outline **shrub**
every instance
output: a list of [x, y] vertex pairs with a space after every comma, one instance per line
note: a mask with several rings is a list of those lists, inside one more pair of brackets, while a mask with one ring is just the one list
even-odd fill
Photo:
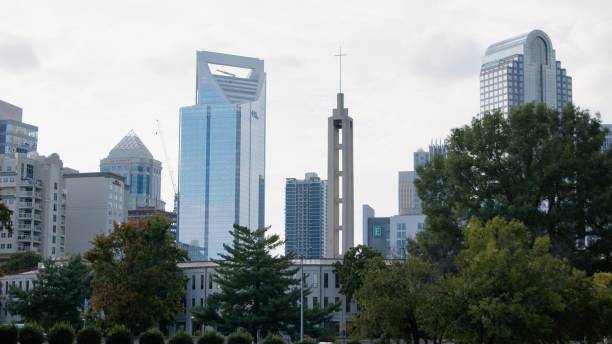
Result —
[[193, 344], [193, 340], [191, 336], [186, 333], [182, 331], [180, 331], [176, 333], [176, 334], [171, 340], [170, 338], [169, 344]]
[[348, 344], [360, 344], [360, 343], [359, 339], [355, 338], [351, 338], [350, 340], [349, 338]]
[[198, 339], [197, 344], [224, 344], [225, 338], [223, 335], [215, 331], [207, 331]]
[[18, 331], [17, 327], [13, 324], [7, 324], [5, 325], [0, 325], [0, 343], [13, 344], [17, 344], [18, 338]]
[[102, 340], [102, 335], [101, 331], [96, 328], [92, 326], [88, 326], [81, 329], [77, 334], [77, 344], [100, 344]]
[[75, 336], [75, 332], [71, 325], [64, 323], [58, 323], [50, 328], [47, 339], [49, 344], [73, 344]]
[[153, 328], [148, 330], [140, 335], [139, 344], [165, 344], [164, 338], [162, 332], [157, 329]]
[[32, 323], [27, 323], [19, 332], [19, 344], [42, 344], [44, 341], [44, 333], [42, 328], [38, 324]]
[[286, 344], [285, 340], [280, 336], [278, 335], [269, 335], [263, 339], [263, 344]]
[[115, 325], [108, 330], [106, 337], [105, 344], [131, 344], [131, 338], [129, 330], [125, 326]]
[[253, 340], [253, 338], [250, 333], [249, 333], [245, 331], [236, 331], [238, 332], [231, 333], [227, 338], [227, 344], [251, 344]]

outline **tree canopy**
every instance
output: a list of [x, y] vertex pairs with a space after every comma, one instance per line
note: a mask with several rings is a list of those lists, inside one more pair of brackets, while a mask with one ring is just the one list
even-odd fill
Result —
[[36, 269], [38, 267], [38, 263], [42, 262], [43, 258], [39, 254], [29, 251], [24, 252], [19, 252], [14, 254], [10, 256], [7, 260], [0, 263], [0, 275], [5, 274], [11, 274], [23, 272]]
[[374, 258], [382, 258], [381, 254], [378, 252], [365, 245], [359, 245], [349, 249], [344, 255], [342, 261], [337, 262], [333, 265], [340, 282], [340, 292], [347, 297], [347, 302], [351, 301], [354, 294], [362, 285], [362, 279], [368, 265]]
[[554, 254], [568, 258], [573, 265], [592, 273], [599, 271], [612, 271], [612, 199], [612, 152], [601, 150], [606, 133], [598, 120], [585, 111], [570, 105], [560, 112], [542, 105], [527, 104], [514, 108], [507, 116], [499, 112], [481, 114], [473, 119], [471, 125], [453, 130], [447, 142], [446, 157], [438, 156], [424, 166], [417, 168], [418, 176], [415, 182], [427, 221], [425, 230], [417, 235], [417, 242], [411, 244], [411, 250], [422, 257], [445, 265], [446, 269], [453, 269], [454, 256], [462, 249], [462, 231], [472, 217], [485, 222], [496, 216], [520, 220], [534, 236], [549, 235]]
[[81, 256], [74, 256], [65, 263], [58, 262], [51, 260], [45, 260], [43, 267], [39, 270], [37, 281], [31, 285], [31, 289], [25, 290], [15, 287], [11, 288], [8, 306], [11, 313], [19, 315], [29, 322], [37, 322], [47, 329], [59, 322], [67, 322], [75, 327], [79, 327], [83, 324], [81, 319], [85, 300], [90, 296], [90, 286], [91, 274], [89, 269], [81, 260]]
[[97, 236], [92, 249], [86, 253], [85, 257], [91, 264], [94, 274], [92, 285], [92, 318], [105, 327], [113, 323], [125, 325], [135, 332], [145, 330], [162, 322], [173, 321], [176, 314], [181, 310], [186, 278], [177, 264], [187, 260], [186, 252], [176, 247], [170, 234], [168, 221], [162, 216], [156, 215], [137, 223], [116, 224], [111, 234]]
[[[196, 309], [192, 312], [197, 321], [215, 326], [224, 333], [228, 333], [242, 327], [254, 336], [258, 333], [264, 335], [281, 331], [294, 335], [299, 331], [299, 318], [300, 280], [297, 276], [299, 269], [292, 262], [293, 255], [281, 256], [272, 255], [272, 251], [283, 243], [276, 234], [267, 236], [268, 227], [252, 231], [247, 228], [236, 225], [230, 232], [233, 238], [232, 245], [224, 245], [226, 253], [220, 255], [220, 259], [213, 261], [219, 265], [215, 270], [214, 281], [219, 284], [220, 291], [208, 297], [206, 308]], [[323, 329], [320, 325], [330, 320], [331, 314], [339, 306], [334, 304], [320, 309], [305, 309], [305, 332], [313, 337], [319, 335]], [[305, 296], [310, 292], [306, 288]]]

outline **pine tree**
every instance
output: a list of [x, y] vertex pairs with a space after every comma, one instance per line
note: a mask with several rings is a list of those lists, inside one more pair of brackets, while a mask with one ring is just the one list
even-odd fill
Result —
[[[282, 331], [291, 334], [295, 334], [299, 318], [300, 281], [296, 276], [299, 269], [292, 264], [293, 255], [281, 256], [275, 255], [271, 252], [283, 243], [277, 234], [266, 236], [268, 227], [252, 231], [245, 227], [235, 225], [231, 233], [234, 239], [232, 245], [224, 245], [226, 253], [220, 255], [221, 259], [213, 261], [220, 266], [216, 269], [214, 280], [220, 286], [220, 292], [209, 296], [206, 307], [192, 311], [196, 320], [209, 325], [214, 325], [221, 331], [227, 333], [241, 327], [256, 336], [258, 332], [263, 335]], [[315, 312], [305, 312], [305, 328], [316, 332], [317, 325], [330, 320], [331, 313], [337, 309], [337, 304]], [[307, 289], [305, 295], [309, 294]]]

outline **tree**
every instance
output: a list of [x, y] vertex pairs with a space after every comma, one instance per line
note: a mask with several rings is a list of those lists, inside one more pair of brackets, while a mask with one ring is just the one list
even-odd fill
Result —
[[186, 278], [177, 264], [187, 260], [186, 251], [176, 248], [169, 231], [169, 223], [162, 216], [156, 215], [137, 223], [116, 224], [111, 234], [97, 236], [92, 249], [86, 253], [85, 258], [90, 262], [94, 272], [92, 296], [92, 305], [93, 317], [105, 325], [112, 323], [125, 324], [136, 334], [157, 324], [162, 321], [173, 321], [176, 314], [181, 310]]
[[[612, 151], [602, 151], [605, 133], [598, 120], [585, 111], [569, 105], [561, 113], [542, 105], [527, 104], [513, 109], [507, 116], [499, 112], [481, 114], [473, 119], [470, 126], [454, 129], [446, 144], [447, 158], [438, 156], [424, 166], [417, 168], [418, 176], [415, 182], [427, 219], [426, 230], [417, 235], [417, 243], [410, 248], [419, 256], [442, 264], [448, 272], [453, 270], [454, 258], [462, 248], [462, 232], [472, 217], [485, 222], [497, 216], [518, 220], [525, 224], [534, 238], [543, 235], [549, 236], [554, 254], [568, 258], [573, 265], [591, 273], [599, 271], [612, 271], [612, 199]], [[587, 238], [594, 239], [589, 244], [575, 245]]]
[[3, 203], [0, 203], [0, 230], [4, 229], [8, 231], [7, 232], [11, 233], [13, 232], [12, 223], [12, 216], [13, 212]]
[[420, 339], [428, 338], [423, 322], [420, 316], [424, 314], [429, 300], [426, 296], [430, 294], [435, 282], [439, 277], [439, 273], [428, 263], [415, 258], [409, 258], [404, 262], [385, 265], [382, 258], [378, 257], [366, 267], [366, 272], [362, 275], [363, 283], [354, 296], [360, 307], [358, 314], [351, 324], [355, 332], [364, 337], [376, 338], [381, 336], [388, 339], [403, 340], [407, 343], [419, 343]]
[[23, 272], [35, 269], [38, 267], [38, 263], [42, 262], [42, 257], [38, 254], [34, 252], [28, 251], [26, 252], [19, 252], [12, 255], [9, 259], [5, 261], [0, 264], [0, 273], [7, 274], [11, 274]]
[[45, 261], [44, 265], [38, 274], [38, 278], [32, 289], [28, 291], [15, 287], [11, 288], [8, 306], [11, 313], [18, 314], [29, 322], [37, 322], [47, 329], [58, 322], [67, 322], [78, 328], [82, 323], [81, 317], [85, 300], [90, 294], [90, 270], [81, 260], [81, 256], [73, 256], [68, 262], [64, 264], [50, 260]]
[[[295, 277], [299, 270], [292, 262], [293, 255], [281, 256], [273, 256], [272, 251], [283, 243], [277, 235], [266, 236], [268, 227], [252, 231], [245, 227], [235, 225], [231, 233], [233, 240], [231, 245], [223, 245], [226, 253], [220, 255], [221, 259], [213, 261], [219, 265], [215, 272], [214, 281], [219, 284], [220, 292], [209, 297], [205, 308], [195, 309], [192, 313], [198, 322], [216, 326], [223, 333], [228, 333], [238, 328], [243, 328], [255, 337], [258, 332], [264, 334], [284, 331], [291, 334], [295, 334], [299, 317], [298, 301], [300, 297], [299, 280]], [[318, 311], [314, 310], [305, 312], [305, 329], [311, 331], [330, 318], [330, 313], [337, 309], [337, 304]]]
[[341, 262], [336, 262], [334, 265], [336, 275], [340, 282], [340, 292], [346, 296], [347, 302], [351, 301], [354, 294], [362, 286], [362, 279], [368, 265], [373, 259], [382, 257], [380, 253], [365, 245], [358, 245], [358, 246], [351, 248], [345, 253]]
[[597, 321], [588, 322], [583, 320], [600, 319], [607, 306], [601, 303], [582, 303], [589, 300], [597, 300], [593, 280], [580, 271], [571, 267], [563, 260], [550, 254], [551, 244], [547, 235], [532, 240], [526, 227], [518, 221], [507, 221], [497, 217], [483, 225], [476, 220], [471, 221], [465, 232], [465, 249], [458, 256], [458, 274], [452, 278], [453, 286], [446, 298], [450, 309], [446, 314], [451, 325], [448, 334], [450, 338], [460, 342], [473, 343], [560, 343], [586, 340], [590, 343], [602, 339], [601, 333], [605, 331]]

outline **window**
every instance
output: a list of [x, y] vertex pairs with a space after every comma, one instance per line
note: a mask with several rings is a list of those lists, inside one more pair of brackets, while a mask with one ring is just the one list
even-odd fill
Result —
[[204, 299], [202, 298], [200, 298], [200, 306], [203, 307], [204, 305]]
[[195, 290], [196, 284], [196, 280], [195, 275], [192, 275], [192, 290]]
[[200, 289], [203, 290], [204, 288], [204, 275], [202, 275], [204, 274], [200, 275]]
[[54, 184], [54, 190], [58, 190], [58, 184], [56, 181]]
[[319, 306], [318, 297], [313, 297], [313, 308], [319, 308]]
[[323, 307], [327, 307], [329, 303], [329, 299], [328, 297], [324, 297], [323, 300]]
[[191, 302], [192, 300], [191, 305], [193, 307], [195, 307], [195, 298], [192, 298]]
[[338, 289], [340, 287], [339, 278], [337, 273], [334, 274], [335, 284], [335, 288]]
[[324, 273], [324, 277], [323, 286], [324, 288], [328, 288], [328, 280], [329, 278], [328, 273]]
[[209, 275], [209, 284], [208, 282], [209, 286], [208, 284], [209, 289], [212, 289], [213, 288], [213, 284], [212, 275]]
[[372, 232], [373, 237], [381, 237], [382, 235], [382, 227], [380, 226], [374, 226], [373, 229], [373, 234]]
[[348, 314], [351, 310], [351, 304], [350, 302], [346, 302], [346, 311]]

